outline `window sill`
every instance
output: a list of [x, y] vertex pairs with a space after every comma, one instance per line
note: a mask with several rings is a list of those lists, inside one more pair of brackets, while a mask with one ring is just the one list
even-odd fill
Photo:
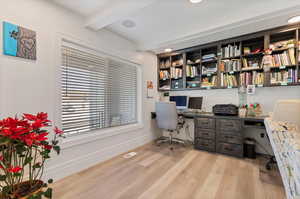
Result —
[[72, 136], [73, 137], [68, 137], [62, 141], [62, 147], [60, 148], [65, 149], [70, 148], [81, 144], [85, 144], [91, 142], [93, 142], [97, 140], [102, 139], [124, 133], [137, 130], [142, 128], [145, 126], [141, 123], [135, 123], [137, 124], [125, 125], [127, 126], [112, 127], [107, 129], [97, 130], [84, 134]]

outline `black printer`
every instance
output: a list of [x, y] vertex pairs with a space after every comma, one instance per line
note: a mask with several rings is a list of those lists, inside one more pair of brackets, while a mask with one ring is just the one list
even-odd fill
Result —
[[213, 107], [213, 112], [215, 115], [232, 116], [237, 116], [239, 114], [239, 110], [237, 106], [232, 104], [218, 104], [214, 106]]

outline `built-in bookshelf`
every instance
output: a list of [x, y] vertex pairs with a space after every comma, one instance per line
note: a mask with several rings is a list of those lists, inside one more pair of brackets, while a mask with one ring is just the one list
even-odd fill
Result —
[[300, 63], [300, 24], [296, 25], [281, 27], [250, 34], [202, 45], [180, 50], [170, 53], [158, 54], [158, 89], [161, 91], [175, 90], [210, 89], [226, 89], [242, 87], [246, 87], [249, 85], [254, 85], [258, 87], [289, 86], [296, 86], [300, 85]]

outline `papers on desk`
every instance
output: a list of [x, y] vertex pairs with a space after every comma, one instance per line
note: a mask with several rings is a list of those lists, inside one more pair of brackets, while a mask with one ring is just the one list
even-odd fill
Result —
[[300, 133], [295, 125], [284, 122], [275, 122], [268, 118], [265, 121], [267, 132], [275, 155], [280, 172], [283, 182], [286, 191], [287, 199], [300, 199]]

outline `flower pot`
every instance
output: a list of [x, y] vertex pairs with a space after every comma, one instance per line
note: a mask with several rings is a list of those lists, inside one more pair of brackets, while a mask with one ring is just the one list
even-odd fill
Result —
[[43, 190], [43, 181], [37, 180], [32, 183], [34, 184], [30, 189], [30, 181], [26, 181], [13, 186], [18, 187], [16, 193], [10, 195], [6, 197], [4, 197], [2, 193], [0, 196], [0, 199], [26, 199], [30, 196], [35, 194]]

